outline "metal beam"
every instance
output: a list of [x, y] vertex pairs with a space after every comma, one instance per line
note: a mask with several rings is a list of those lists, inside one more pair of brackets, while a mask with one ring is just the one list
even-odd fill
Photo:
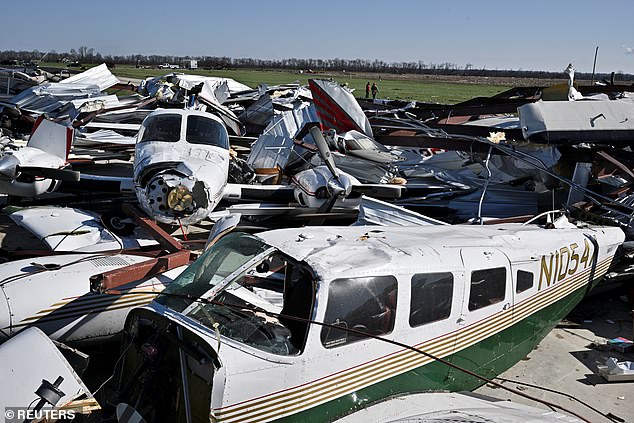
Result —
[[186, 265], [196, 257], [188, 250], [183, 250], [143, 262], [134, 264], [99, 274], [90, 277], [90, 287], [92, 292], [104, 292], [144, 278], [151, 277], [181, 266]]
[[[432, 137], [421, 135], [410, 136], [404, 135], [376, 135], [375, 140], [384, 145], [412, 148], [437, 148], [447, 150], [451, 150], [471, 152], [488, 153], [490, 145], [472, 140], [453, 138], [444, 138]], [[495, 148], [491, 154], [501, 154]]]
[[183, 250], [184, 246], [177, 240], [161, 228], [160, 228], [156, 222], [143, 214], [136, 206], [127, 203], [122, 205], [122, 209], [126, 214], [132, 218], [142, 227], [149, 232], [152, 237], [164, 248], [171, 253], [177, 252]]

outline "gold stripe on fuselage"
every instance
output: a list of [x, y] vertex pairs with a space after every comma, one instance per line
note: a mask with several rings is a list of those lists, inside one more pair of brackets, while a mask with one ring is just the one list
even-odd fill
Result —
[[[247, 422], [274, 413], [274, 417], [281, 417], [279, 411], [284, 409], [283, 415], [293, 414], [302, 410], [345, 394], [429, 363], [433, 360], [409, 350], [402, 350], [306, 384], [262, 397], [213, 410], [211, 415], [222, 422], [240, 421]], [[466, 348], [508, 327], [529, 315], [552, 304], [588, 283], [587, 277], [593, 268], [589, 267], [552, 285], [549, 289], [542, 289], [515, 307], [499, 312], [471, 325], [424, 342], [415, 347], [442, 358]], [[595, 278], [601, 277], [607, 270], [613, 258], [611, 255], [598, 264], [595, 270]], [[460, 335], [454, 347], [456, 331]]]

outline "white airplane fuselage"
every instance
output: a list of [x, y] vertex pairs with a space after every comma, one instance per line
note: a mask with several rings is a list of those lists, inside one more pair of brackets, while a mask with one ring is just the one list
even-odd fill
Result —
[[[361, 407], [412, 392], [471, 390], [485, 382], [409, 349], [346, 330], [351, 329], [408, 345], [489, 378], [502, 372], [527, 355], [607, 271], [625, 234], [618, 228], [600, 227], [546, 229], [535, 225], [508, 224], [495, 226], [329, 227], [275, 230], [253, 236], [234, 232], [222, 238], [189, 267], [153, 304], [131, 311], [126, 324], [127, 341], [125, 365], [129, 370], [151, 361], [142, 378], [131, 370], [119, 382], [131, 388], [118, 401], [133, 406], [146, 421], [167, 415], [171, 421], [201, 420], [230, 423], [282, 421], [313, 422], [330, 421]], [[161, 401], [143, 395], [145, 383], [161, 391]], [[330, 325], [308, 324], [303, 318]]]

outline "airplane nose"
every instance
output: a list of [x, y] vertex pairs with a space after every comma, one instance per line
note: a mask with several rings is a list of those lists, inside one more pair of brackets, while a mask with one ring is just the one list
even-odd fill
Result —
[[205, 193], [204, 183], [193, 178], [168, 173], [164, 173], [155, 176], [150, 180], [145, 188], [148, 206], [153, 211], [161, 215], [177, 218], [181, 218], [192, 214], [199, 208], [204, 208], [208, 206], [207, 197]]

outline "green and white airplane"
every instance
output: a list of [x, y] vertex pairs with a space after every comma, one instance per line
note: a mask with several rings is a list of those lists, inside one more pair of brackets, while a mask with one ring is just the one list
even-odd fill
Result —
[[[227, 423], [268, 422], [315, 422], [332, 421], [367, 406], [414, 393], [443, 390], [455, 391], [472, 390], [485, 382], [435, 359], [439, 358], [488, 378], [494, 377], [524, 358], [606, 273], [624, 236], [620, 228], [570, 224], [564, 217], [552, 225], [510, 224], [485, 226], [341, 227], [320, 227], [274, 230], [253, 235], [233, 232], [219, 239], [151, 304], [131, 311], [127, 318], [123, 358], [119, 364], [117, 412], [120, 421], [220, 422]], [[402, 344], [426, 353], [420, 354]]]

